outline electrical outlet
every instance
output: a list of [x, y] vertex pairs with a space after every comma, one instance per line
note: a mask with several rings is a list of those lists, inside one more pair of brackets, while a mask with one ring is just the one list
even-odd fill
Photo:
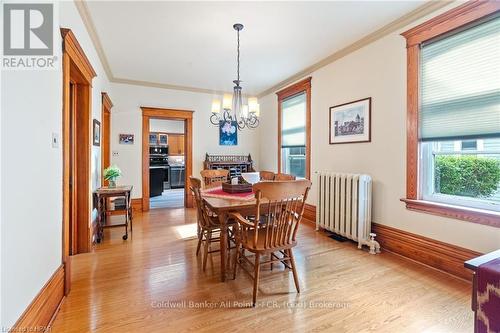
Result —
[[52, 138], [51, 142], [52, 148], [59, 148], [59, 134], [57, 133], [52, 133]]
[[114, 157], [118, 157], [119, 156], [119, 152], [117, 151], [112, 151], [112, 156]]

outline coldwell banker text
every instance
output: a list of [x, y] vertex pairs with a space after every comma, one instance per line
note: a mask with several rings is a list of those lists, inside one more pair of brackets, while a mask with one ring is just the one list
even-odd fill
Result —
[[55, 63], [57, 59], [54, 55], [54, 11], [53, 4], [39, 3], [32, 4], [22, 3], [3, 3], [3, 48], [2, 69], [56, 69]]

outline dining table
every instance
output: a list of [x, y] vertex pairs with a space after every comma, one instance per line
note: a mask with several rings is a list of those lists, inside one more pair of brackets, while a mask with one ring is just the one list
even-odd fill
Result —
[[[252, 193], [247, 193], [246, 195], [238, 194], [233, 195], [229, 194], [224, 194], [220, 188], [217, 188], [206, 191], [202, 191], [202, 199], [209, 209], [218, 216], [221, 231], [220, 234], [220, 256], [221, 260], [220, 267], [220, 278], [222, 282], [226, 281], [226, 278], [228, 263], [227, 259], [229, 250], [227, 245], [228, 229], [228, 223], [229, 214], [234, 213], [239, 213], [244, 216], [255, 215], [256, 203], [255, 195]], [[269, 202], [265, 199], [261, 199], [261, 209], [267, 208]]]

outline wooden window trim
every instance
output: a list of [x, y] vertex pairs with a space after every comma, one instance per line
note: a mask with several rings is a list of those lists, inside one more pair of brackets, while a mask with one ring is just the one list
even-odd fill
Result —
[[309, 77], [287, 87], [276, 93], [278, 98], [278, 150], [277, 154], [278, 160], [278, 172], [281, 173], [281, 122], [282, 114], [281, 103], [286, 99], [295, 95], [305, 92], [306, 94], [306, 164], [306, 169], [305, 174], [307, 179], [310, 179], [311, 167], [310, 169], [311, 161], [311, 117], [311, 81], [312, 77]]
[[407, 160], [406, 198], [400, 199], [406, 203], [406, 209], [443, 216], [496, 227], [500, 227], [500, 213], [484, 210], [426, 201], [422, 200], [419, 190], [418, 168], [419, 144], [418, 140], [419, 126], [418, 122], [419, 114], [419, 88], [420, 54], [421, 44], [425, 42], [484, 18], [500, 14], [500, 1], [470, 1], [433, 18], [403, 33], [402, 36], [406, 38], [407, 50]]

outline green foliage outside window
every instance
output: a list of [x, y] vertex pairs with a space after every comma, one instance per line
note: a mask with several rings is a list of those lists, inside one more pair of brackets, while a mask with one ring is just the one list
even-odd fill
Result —
[[500, 180], [500, 161], [492, 158], [479, 157], [475, 156], [436, 156], [435, 161], [435, 182], [436, 192], [444, 194], [473, 197], [480, 197], [484, 198], [492, 196], [497, 190]]

